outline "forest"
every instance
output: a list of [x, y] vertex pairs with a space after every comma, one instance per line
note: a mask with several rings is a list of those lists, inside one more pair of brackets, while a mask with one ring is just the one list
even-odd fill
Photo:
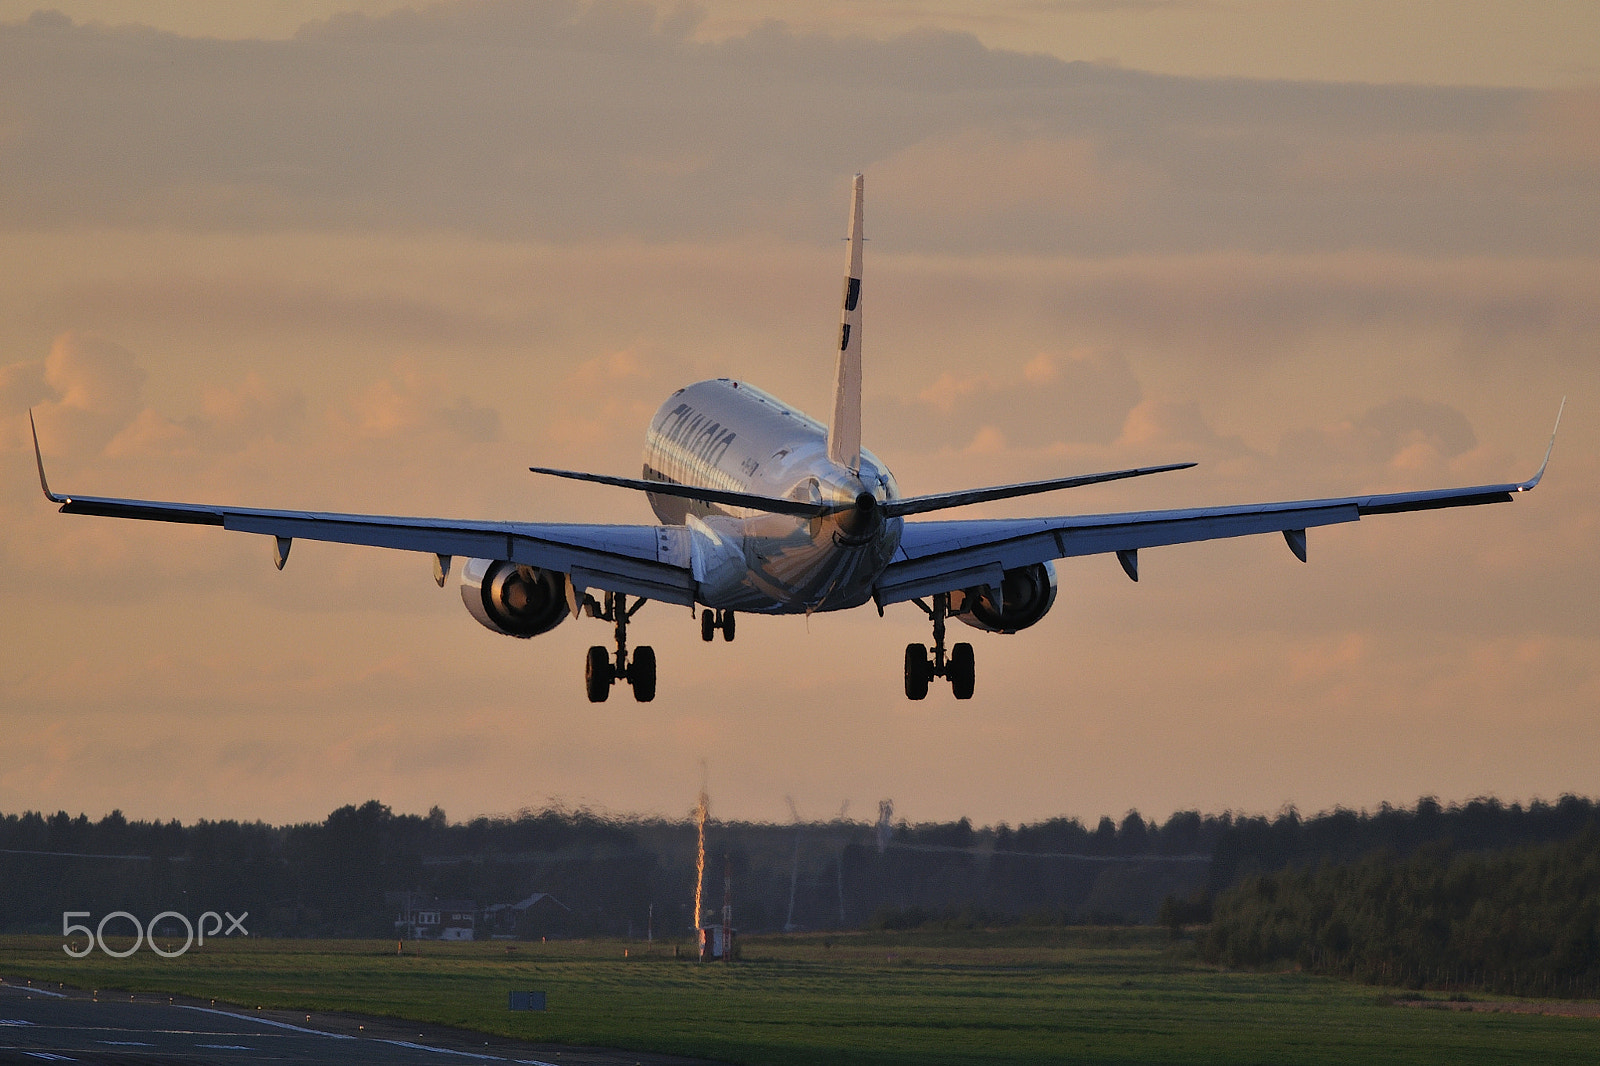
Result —
[[1274, 873], [1251, 875], [1216, 898], [1209, 927], [1200, 935], [1201, 957], [1233, 967], [1258, 967], [1293, 963], [1309, 970], [1341, 974], [1375, 983], [1527, 995], [1594, 995], [1600, 991], [1600, 829], [1591, 824], [1574, 839], [1495, 851], [1456, 850], [1448, 840], [1428, 842], [1407, 857], [1387, 848], [1354, 862], [1291, 867]]
[[[1567, 796], [1523, 805], [1484, 798], [1447, 806], [1425, 797], [1412, 806], [1268, 816], [1179, 812], [1159, 823], [1133, 811], [1092, 825], [1066, 816], [1012, 827], [894, 821], [887, 806], [877, 824], [844, 820], [788, 824], [711, 821], [706, 828], [705, 918], [719, 913], [729, 888], [735, 925], [745, 933], [952, 925], [1164, 922], [1178, 933], [1193, 925], [1202, 956], [1229, 966], [1294, 965], [1399, 985], [1594, 993], [1600, 976], [1600, 808], [1589, 798]], [[528, 911], [515, 931], [524, 937], [608, 936], [682, 938], [692, 929], [697, 830], [692, 820], [606, 816], [589, 810], [544, 809], [452, 822], [441, 809], [405, 815], [373, 801], [332, 811], [324, 821], [284, 826], [232, 821], [129, 821], [116, 811], [97, 821], [63, 812], [0, 815], [0, 932], [60, 932], [62, 912], [248, 911], [255, 936], [393, 936], [396, 893], [411, 892], [488, 907], [545, 892], [560, 905]]]
[[[560, 902], [517, 931], [524, 936], [687, 936], [692, 928], [698, 830], [692, 821], [604, 817], [589, 811], [542, 810], [451, 823], [437, 807], [424, 816], [398, 813], [373, 800], [334, 811], [322, 822], [283, 826], [231, 821], [137, 822], [114, 812], [97, 822], [63, 813], [0, 816], [0, 931], [59, 931], [62, 912], [249, 910], [257, 936], [387, 936], [394, 930], [393, 893], [408, 892], [472, 902], [479, 909], [545, 892]], [[1175, 849], [1196, 847], [1190, 818], [1174, 818], [1169, 833], [1131, 812], [1119, 824], [1105, 818], [1093, 833], [1067, 819], [1019, 829], [974, 829], [966, 819], [951, 824], [868, 824], [843, 820], [786, 825], [712, 821], [706, 831], [705, 914], [720, 914], [725, 884], [731, 887], [738, 927], [746, 931], [861, 928], [882, 912], [916, 907], [931, 913], [977, 908], [1000, 919], [1149, 921], [1166, 895], [1203, 889], [1209, 857]]]

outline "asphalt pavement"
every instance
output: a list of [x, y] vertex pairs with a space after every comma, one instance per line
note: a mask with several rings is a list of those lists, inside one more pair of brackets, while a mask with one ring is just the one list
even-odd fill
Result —
[[702, 1060], [614, 1050], [527, 1043], [457, 1029], [340, 1013], [269, 1011], [179, 997], [91, 991], [28, 983], [18, 978], [0, 978], [0, 1063], [80, 1062], [114, 1066], [183, 1066], [190, 1064], [379, 1064], [444, 1066], [448, 1063], [518, 1063], [527, 1066], [707, 1066]]

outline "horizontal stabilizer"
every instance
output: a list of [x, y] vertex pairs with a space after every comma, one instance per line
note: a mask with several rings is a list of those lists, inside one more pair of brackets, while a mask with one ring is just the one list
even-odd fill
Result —
[[1149, 467], [1137, 468], [1048, 480], [967, 490], [942, 494], [911, 497], [890, 501], [881, 506], [885, 516], [893, 517], [932, 511], [1120, 480], [1193, 467], [1197, 463], [1187, 462]]
[[683, 485], [679, 483], [620, 477], [547, 468], [530, 467], [531, 472], [575, 480], [585, 481], [711, 503], [718, 503], [810, 518], [814, 518], [833, 513], [841, 508], [804, 501], [790, 500], [714, 488]]

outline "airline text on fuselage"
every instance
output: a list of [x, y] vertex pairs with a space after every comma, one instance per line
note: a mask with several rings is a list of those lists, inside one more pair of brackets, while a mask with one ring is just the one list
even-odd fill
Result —
[[674, 445], [679, 452], [678, 458], [686, 462], [695, 462], [707, 467], [716, 467], [737, 437], [736, 433], [685, 403], [680, 403], [662, 421], [659, 431], [659, 440]]

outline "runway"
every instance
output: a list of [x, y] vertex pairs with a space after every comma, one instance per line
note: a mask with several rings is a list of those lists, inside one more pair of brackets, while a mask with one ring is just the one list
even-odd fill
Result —
[[0, 1063], [80, 1062], [113, 1066], [181, 1066], [187, 1064], [380, 1064], [516, 1063], [525, 1066], [707, 1066], [700, 1060], [635, 1052], [527, 1043], [462, 1030], [346, 1014], [262, 1011], [177, 997], [90, 992], [52, 986], [34, 986], [0, 978]]

